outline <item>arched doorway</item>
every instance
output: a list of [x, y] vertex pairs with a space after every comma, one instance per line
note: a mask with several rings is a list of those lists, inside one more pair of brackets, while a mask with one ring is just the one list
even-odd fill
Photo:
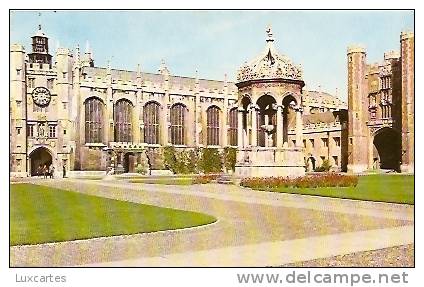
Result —
[[123, 165], [125, 174], [126, 173], [134, 173], [135, 171], [135, 163], [136, 161], [134, 153], [129, 152], [124, 155], [124, 163]]
[[[257, 116], [257, 145], [262, 147], [266, 147], [276, 146], [276, 110], [274, 106], [276, 104], [276, 100], [272, 96], [268, 95], [262, 95], [257, 101], [257, 105], [259, 109]], [[270, 134], [272, 140], [269, 139]]]
[[400, 134], [392, 128], [383, 128], [376, 132], [373, 142], [375, 148], [373, 156], [374, 167], [381, 169], [388, 169], [393, 170], [400, 171], [401, 151], [401, 141]]
[[48, 168], [52, 163], [52, 157], [48, 149], [44, 147], [39, 147], [30, 153], [29, 157], [30, 159], [31, 172], [31, 176], [41, 176], [42, 174], [42, 169], [45, 165]]

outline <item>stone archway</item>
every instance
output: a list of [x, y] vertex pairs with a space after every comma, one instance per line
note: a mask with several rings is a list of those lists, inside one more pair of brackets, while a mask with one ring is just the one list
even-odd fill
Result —
[[53, 163], [53, 159], [52, 156], [50, 152], [47, 148], [43, 147], [39, 147], [32, 151], [29, 156], [30, 166], [30, 175], [33, 176], [41, 176], [42, 174], [42, 169], [45, 165], [47, 168]]
[[387, 169], [391, 170], [400, 171], [401, 153], [401, 139], [400, 135], [397, 131], [392, 128], [382, 128], [376, 132], [374, 138], [373, 142], [375, 149], [374, 148], [373, 159], [374, 167], [380, 169]]

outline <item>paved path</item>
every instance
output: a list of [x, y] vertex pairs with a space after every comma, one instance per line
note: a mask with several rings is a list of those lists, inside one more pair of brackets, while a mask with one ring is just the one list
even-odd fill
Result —
[[402, 245], [373, 250], [362, 251], [340, 255], [316, 259], [285, 264], [279, 267], [354, 267], [397, 267], [395, 268], [404, 267], [415, 267], [415, 262], [414, 257], [415, 251], [414, 244], [408, 244], [406, 245]]
[[[64, 189], [116, 199], [208, 213], [218, 218], [218, 223], [207, 226], [183, 230], [126, 236], [118, 236], [30, 246], [17, 246], [11, 248], [11, 265], [16, 266], [62, 266], [106, 263], [107, 264], [126, 264], [133, 261], [135, 265], [154, 264], [151, 258], [170, 258], [175, 261], [175, 265], [181, 264], [180, 258], [186, 258], [184, 266], [191, 266], [186, 256], [199, 256], [205, 252], [211, 260], [203, 264], [217, 266], [241, 265], [234, 260], [239, 257], [238, 247], [242, 251], [262, 250], [262, 254], [275, 253], [273, 259], [255, 257], [256, 261], [247, 261], [242, 265], [257, 266], [281, 265], [303, 257], [299, 251], [299, 257], [281, 256], [286, 248], [314, 239], [320, 251], [313, 256], [330, 256], [362, 250], [366, 250], [410, 243], [413, 230], [405, 226], [413, 224], [413, 206], [345, 200], [254, 191], [226, 185], [174, 186], [135, 184], [115, 181], [111, 182], [87, 180], [71, 180], [49, 181], [40, 180], [37, 184], [45, 184]], [[320, 245], [325, 242], [343, 242], [335, 236], [342, 233], [351, 238], [362, 238], [363, 244], [337, 249], [334, 244]], [[399, 240], [379, 240], [382, 234], [398, 234], [400, 230], [392, 227], [406, 228], [403, 237], [393, 236]], [[228, 260], [224, 262], [209, 252], [219, 254], [228, 253]], [[364, 241], [363, 236], [369, 236], [381, 242], [380, 246], [374, 241]], [[368, 230], [375, 232], [371, 234], [356, 233]], [[165, 265], [172, 265], [169, 260], [165, 260]], [[202, 262], [197, 262], [195, 266], [200, 266]]]
[[[126, 266], [183, 267], [191, 266], [204, 267], [214, 267], [218, 266], [237, 267], [276, 266], [283, 264], [320, 258], [330, 257], [336, 255], [368, 250], [372, 250], [413, 243], [414, 239], [413, 232], [413, 226], [405, 226], [401, 227], [344, 233], [332, 235], [316, 236], [305, 238], [292, 240], [262, 243], [192, 252], [173, 254], [157, 257], [151, 257], [102, 263], [90, 264], [85, 266], [110, 267]], [[324, 246], [332, 248], [323, 248]]]

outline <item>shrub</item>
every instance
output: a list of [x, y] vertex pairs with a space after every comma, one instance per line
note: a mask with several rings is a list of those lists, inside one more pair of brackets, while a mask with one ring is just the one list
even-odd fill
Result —
[[164, 167], [176, 174], [186, 174], [202, 172], [205, 173], [218, 173], [222, 171], [223, 167], [223, 158], [227, 169], [233, 169], [234, 171], [236, 156], [236, 150], [233, 148], [229, 148], [221, 155], [217, 148], [209, 148], [189, 150], [182, 150], [178, 151], [175, 147], [171, 146], [163, 147], [163, 159]]
[[147, 157], [145, 153], [143, 153], [142, 152], [141, 159], [140, 163], [138, 163], [135, 169], [136, 172], [142, 174], [147, 174], [148, 170], [149, 170], [149, 166]]
[[136, 173], [142, 174], [144, 174], [142, 175], [147, 174], [148, 170], [147, 166], [142, 164], [137, 164], [136, 168], [135, 169]]
[[177, 161], [176, 156], [176, 152], [175, 147], [171, 146], [167, 146], [163, 148], [163, 160], [165, 168], [166, 168], [170, 170], [174, 173], [175, 173], [175, 170]]
[[331, 164], [330, 164], [328, 159], [325, 159], [320, 167], [315, 168], [315, 170], [313, 171], [320, 172], [326, 172], [330, 170], [331, 168]]
[[175, 162], [173, 168], [172, 166], [172, 171], [176, 174], [184, 174], [188, 173], [187, 170], [187, 162], [188, 160], [186, 152], [183, 150], [184, 151], [179, 151], [175, 153]]
[[204, 172], [205, 173], [217, 173], [222, 171], [222, 159], [218, 149], [214, 148], [204, 148], [202, 151], [202, 156], [199, 166], [200, 164], [200, 170]]
[[164, 163], [164, 153], [163, 148], [153, 147], [155, 148], [149, 147], [146, 150], [146, 155], [148, 158], [150, 164], [150, 168], [156, 170], [161, 170], [166, 169], [166, 167]]
[[236, 155], [237, 149], [232, 147], [225, 147], [224, 150], [224, 165], [226, 170], [230, 170], [234, 171], [235, 169], [236, 159]]
[[330, 187], [347, 187], [351, 186], [355, 187], [358, 182], [358, 176], [337, 174], [314, 175], [294, 178], [282, 177], [273, 177], [251, 178], [246, 178], [242, 179], [240, 185], [246, 187], [260, 189], [285, 188], [283, 187], [300, 188], [307, 188]]
[[196, 147], [196, 149], [188, 151], [188, 156], [187, 169], [188, 173], [197, 173], [198, 171], [199, 157], [198, 152], [199, 154], [199, 150]]

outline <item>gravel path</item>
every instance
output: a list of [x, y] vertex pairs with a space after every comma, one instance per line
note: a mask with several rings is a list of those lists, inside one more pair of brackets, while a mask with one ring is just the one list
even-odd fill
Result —
[[[121, 183], [121, 186], [102, 186], [94, 181], [48, 181], [39, 183], [83, 193], [129, 201], [201, 212], [213, 215], [218, 218], [218, 223], [207, 226], [184, 230], [132, 235], [29, 246], [16, 246], [11, 248], [11, 266], [68, 266], [107, 261], [112, 261], [143, 257], [159, 256], [168, 254], [209, 249], [221, 247], [303, 238], [312, 236], [399, 226], [411, 224], [411, 221], [388, 218], [349, 214], [305, 208], [297, 208], [266, 204], [259, 204], [228, 200], [223, 200], [192, 194], [185, 194], [194, 187], [137, 185]], [[256, 196], [280, 200], [285, 197], [280, 194], [272, 194], [247, 191], [245, 196], [253, 196], [254, 202]], [[211, 192], [204, 189], [212, 189], [218, 193], [223, 192], [218, 185], [208, 185], [197, 188], [204, 192]], [[344, 203], [348, 209], [352, 202], [343, 203], [339, 200], [337, 204], [338, 209], [342, 208]], [[234, 192], [245, 192], [238, 189]], [[388, 204], [388, 210], [393, 208]], [[177, 192], [168, 192], [173, 189]]]
[[313, 260], [288, 264], [281, 266], [284, 267], [414, 267], [414, 244], [406, 245], [369, 251], [355, 253]]

